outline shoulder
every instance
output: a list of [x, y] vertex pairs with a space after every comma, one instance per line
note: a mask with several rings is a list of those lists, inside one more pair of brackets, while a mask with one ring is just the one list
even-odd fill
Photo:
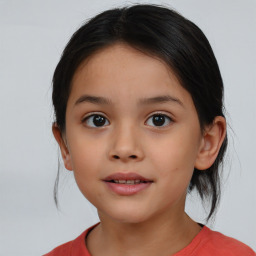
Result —
[[54, 249], [50, 252], [42, 256], [85, 256], [90, 256], [90, 255], [86, 247], [85, 241], [86, 239], [87, 234], [96, 226], [100, 223], [97, 223], [86, 230], [74, 240], [70, 241], [59, 246]]
[[71, 255], [71, 253], [72, 245], [73, 241], [69, 241], [71, 242], [68, 242], [57, 247], [50, 252], [42, 256], [56, 256], [67, 255]]
[[231, 237], [225, 235], [219, 232], [215, 231], [212, 230], [207, 227], [204, 227], [204, 236], [202, 239], [202, 243], [201, 250], [206, 250], [211, 253], [209, 254], [204, 254], [207, 255], [212, 255], [239, 256], [243, 255], [244, 256], [256, 256], [256, 254], [250, 247], [238, 240]]

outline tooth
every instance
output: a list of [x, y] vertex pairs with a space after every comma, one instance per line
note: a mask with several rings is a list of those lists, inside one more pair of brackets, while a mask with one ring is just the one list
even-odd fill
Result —
[[119, 183], [119, 180], [114, 180], [115, 183]]
[[123, 184], [127, 182], [124, 180], [119, 180], [119, 183]]
[[139, 184], [140, 182], [140, 180], [135, 180], [135, 184]]
[[127, 182], [125, 183], [130, 184], [134, 184], [134, 180], [127, 180]]

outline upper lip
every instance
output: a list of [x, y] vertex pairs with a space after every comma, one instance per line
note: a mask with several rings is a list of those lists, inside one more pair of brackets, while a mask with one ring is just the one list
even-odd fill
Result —
[[146, 178], [136, 173], [131, 172], [127, 173], [117, 172], [119, 173], [115, 173], [108, 176], [104, 179], [104, 181], [119, 180], [135, 180], [148, 181], [152, 182], [152, 180]]

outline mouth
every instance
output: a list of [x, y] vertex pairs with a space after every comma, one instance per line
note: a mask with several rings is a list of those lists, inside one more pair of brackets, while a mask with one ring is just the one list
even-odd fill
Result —
[[148, 181], [136, 179], [137, 180], [104, 180], [107, 182], [122, 184], [135, 185], [133, 184], [148, 183], [153, 181]]
[[110, 175], [104, 179], [104, 181], [113, 183], [135, 185], [133, 184], [148, 183], [153, 182], [153, 180], [148, 179], [136, 173], [131, 173], [133, 172], [128, 173], [124, 173], [118, 172], [120, 173], [115, 173], [111, 175]]
[[132, 195], [138, 193], [143, 190], [144, 190], [149, 187], [153, 182], [153, 181], [135, 173], [116, 173], [107, 177], [103, 180], [111, 191], [119, 195], [123, 196], [127, 196]]

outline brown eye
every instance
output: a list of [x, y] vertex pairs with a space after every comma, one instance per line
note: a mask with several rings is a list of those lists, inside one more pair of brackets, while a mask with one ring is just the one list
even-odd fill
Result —
[[155, 126], [158, 127], [168, 126], [172, 121], [172, 119], [166, 115], [162, 114], [154, 114], [156, 115], [152, 115], [148, 120], [151, 120], [147, 123], [151, 123], [149, 125]]
[[102, 115], [94, 114], [93, 115], [89, 115], [91, 116], [85, 118], [83, 122], [85, 122], [87, 126], [94, 127], [101, 127], [105, 125], [106, 123], [109, 124], [108, 120], [103, 116]]

